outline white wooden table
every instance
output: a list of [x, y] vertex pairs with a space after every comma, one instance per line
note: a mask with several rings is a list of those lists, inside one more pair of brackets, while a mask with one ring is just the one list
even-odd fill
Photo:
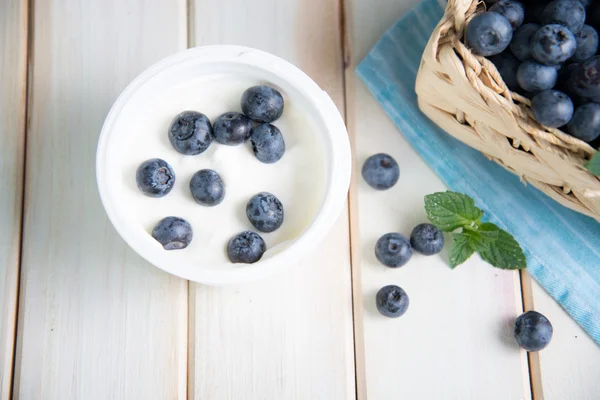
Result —
[[[373, 260], [373, 242], [386, 231], [410, 232], [412, 226], [425, 221], [422, 196], [445, 187], [400, 135], [354, 73], [354, 67], [383, 32], [417, 0], [1, 0], [0, 5], [0, 174], [0, 398], [31, 399], [340, 399], [600, 399], [600, 348], [527, 275], [496, 270], [475, 258], [452, 272], [441, 257], [417, 257], [401, 270], [386, 269]], [[358, 165], [372, 152], [389, 151], [402, 165], [401, 183], [384, 194], [370, 190], [354, 175], [349, 206], [321, 247], [298, 267], [257, 283], [237, 287], [211, 288], [175, 278], [147, 264], [124, 244], [105, 217], [96, 190], [94, 166], [95, 147], [103, 119], [118, 94], [131, 79], [154, 61], [188, 47], [222, 43], [247, 45], [275, 53], [302, 68], [330, 94], [346, 118]], [[552, 320], [556, 332], [550, 348], [528, 357], [511, 338], [512, 321], [522, 310], [534, 307]], [[383, 284], [399, 283], [411, 296], [410, 311], [399, 320], [384, 319], [374, 309], [374, 294]]]

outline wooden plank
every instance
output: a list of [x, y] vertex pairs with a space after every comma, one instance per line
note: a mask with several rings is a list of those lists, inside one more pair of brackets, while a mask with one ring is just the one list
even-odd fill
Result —
[[15, 397], [23, 399], [139, 399], [186, 398], [187, 282], [169, 275], [151, 266], [131, 251], [118, 236], [105, 215], [96, 189], [94, 160], [97, 140], [104, 119], [113, 101], [129, 81], [151, 63], [186, 46], [186, 8], [184, 0], [131, 1], [121, 2], [62, 0], [50, 1], [33, 1], [32, 67], [27, 154], [24, 232], [17, 361], [15, 376]]
[[[355, 398], [348, 216], [344, 213], [319, 249], [298, 266], [262, 281], [232, 288], [211, 288], [200, 285], [191, 286], [190, 323], [190, 339], [196, 343], [190, 350], [190, 393], [197, 399], [346, 399]], [[307, 0], [265, 0], [250, 2], [242, 0], [196, 1], [191, 24], [195, 45], [220, 44], [224, 43], [250, 46], [271, 52], [299, 66], [330, 94], [340, 109], [344, 108], [339, 4], [335, 1]]]
[[0, 175], [2, 179], [2, 194], [0, 198], [0, 219], [2, 226], [0, 233], [0, 399], [8, 399], [11, 387], [17, 306], [19, 253], [21, 230], [22, 196], [26, 106], [27, 42], [27, 2], [20, 0], [9, 0], [0, 3], [0, 89], [0, 135], [2, 139], [0, 149]]
[[[401, 179], [395, 187], [385, 192], [375, 192], [359, 177], [358, 200], [362, 270], [362, 291], [364, 299], [364, 322], [366, 390], [368, 399], [406, 398], [439, 398], [452, 399], [475, 398], [496, 399], [531, 398], [526, 353], [520, 350], [512, 337], [513, 320], [522, 310], [518, 273], [496, 270], [475, 257], [452, 272], [447, 265], [449, 245], [440, 256], [428, 257], [415, 255], [409, 264], [398, 271], [384, 267], [374, 257], [374, 244], [381, 235], [388, 232], [401, 232], [408, 236], [415, 225], [426, 221], [423, 205], [424, 195], [447, 189], [404, 139], [363, 84], [358, 81], [347, 90], [354, 93], [355, 105], [349, 105], [349, 114], [355, 113], [356, 161], [359, 168], [367, 157], [378, 152], [390, 153], [400, 163]], [[349, 2], [352, 7], [354, 63], [359, 62], [384, 31], [418, 1], [354, 0]], [[377, 291], [387, 284], [396, 284], [406, 289], [411, 301], [407, 314], [397, 320], [386, 319], [377, 312], [374, 299]]]
[[553, 323], [554, 332], [552, 341], [548, 347], [542, 351], [535, 354], [533, 361], [537, 363], [537, 376], [533, 377], [534, 388], [538, 387], [536, 399], [557, 400], [567, 399], [590, 400], [598, 399], [600, 391], [600, 348], [574, 320], [565, 312], [555, 300], [551, 298], [538, 283], [532, 280], [532, 301], [531, 308], [545, 315]]

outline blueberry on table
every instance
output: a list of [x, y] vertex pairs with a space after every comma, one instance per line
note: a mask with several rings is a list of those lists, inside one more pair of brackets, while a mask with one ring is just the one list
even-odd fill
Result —
[[511, 52], [506, 51], [502, 53], [494, 56], [490, 56], [489, 59], [496, 67], [502, 78], [505, 83], [510, 90], [514, 91], [518, 90], [519, 87], [516, 74], [519, 66], [520, 62]]
[[376, 243], [375, 252], [376, 258], [384, 265], [391, 268], [396, 268], [404, 266], [409, 261], [412, 256], [413, 251], [409, 239], [398, 233], [389, 233], [382, 236]]
[[174, 149], [180, 153], [186, 155], [197, 155], [205, 151], [210, 145], [213, 139], [213, 130], [209, 119], [204, 114], [194, 111], [184, 111], [176, 116], [170, 125], [168, 133], [169, 140]]
[[409, 298], [406, 292], [401, 288], [395, 285], [389, 285], [381, 288], [376, 295], [376, 305], [379, 312], [386, 317], [395, 318], [402, 316], [406, 312], [409, 305]]
[[542, 18], [542, 22], [547, 25], [552, 24], [560, 24], [566, 26], [571, 32], [576, 33], [583, 27], [586, 19], [586, 12], [584, 7], [579, 0], [554, 0], [548, 4], [544, 10]]
[[510, 49], [512, 53], [515, 57], [521, 61], [525, 61], [532, 58], [532, 45], [531, 41], [536, 32], [541, 28], [541, 25], [534, 23], [529, 23], [524, 25], [517, 29], [513, 36], [512, 41], [510, 45]]
[[186, 248], [192, 240], [193, 236], [191, 225], [184, 219], [177, 217], [170, 216], [163, 219], [155, 226], [152, 232], [152, 237], [160, 243], [165, 250], [177, 250]]
[[597, 31], [592, 27], [588, 25], [584, 25], [582, 28], [575, 36], [577, 44], [577, 48], [574, 54], [571, 58], [570, 61], [580, 62], [589, 59], [595, 55], [598, 51], [599, 39]]
[[572, 32], [563, 25], [554, 24], [544, 26], [537, 31], [531, 40], [532, 50], [532, 55], [535, 60], [546, 65], [555, 65], [563, 63], [573, 56], [576, 50], [577, 42], [575, 37]]
[[248, 89], [243, 93], [241, 100], [241, 105], [243, 113], [249, 118], [258, 122], [269, 123], [275, 121], [283, 114], [284, 106], [284, 101], [280, 92], [272, 87], [263, 85], [259, 86], [255, 86]]
[[495, 12], [500, 14], [507, 18], [511, 25], [514, 31], [515, 30], [520, 27], [523, 23], [525, 15], [525, 9], [524, 5], [520, 2], [513, 0], [500, 0], [491, 7], [489, 9], [490, 12]]
[[213, 131], [215, 140], [219, 143], [227, 145], [238, 145], [245, 142], [250, 138], [252, 127], [252, 121], [243, 114], [235, 112], [227, 112], [216, 119], [213, 125]]
[[209, 169], [204, 169], [195, 173], [190, 181], [190, 190], [195, 201], [199, 204], [206, 206], [215, 206], [221, 203], [225, 195], [225, 188], [222, 179], [216, 171]]
[[284, 211], [282, 203], [277, 197], [270, 193], [262, 192], [253, 196], [248, 202], [246, 206], [246, 215], [253, 226], [258, 230], [262, 232], [272, 232], [278, 229], [282, 224], [284, 220]]
[[282, 157], [285, 152], [285, 143], [280, 130], [276, 126], [266, 123], [258, 125], [252, 129], [251, 142], [253, 151], [258, 160], [264, 163], [275, 163]]
[[413, 249], [422, 254], [428, 256], [438, 254], [444, 248], [444, 238], [442, 233], [438, 228], [431, 224], [424, 223], [416, 226], [411, 233], [410, 242]]
[[600, 56], [596, 56], [580, 64], [580, 67], [575, 70], [572, 74], [569, 82], [570, 90], [582, 97], [590, 99], [596, 102], [600, 102]]
[[365, 181], [373, 188], [377, 190], [387, 190], [396, 184], [399, 178], [400, 170], [398, 165], [394, 158], [387, 154], [383, 153], [379, 153], [369, 157], [364, 163], [362, 169], [362, 175]]
[[596, 103], [588, 103], [577, 108], [572, 118], [567, 127], [568, 133], [577, 138], [586, 142], [593, 142], [600, 137], [600, 104]]
[[529, 60], [522, 63], [517, 70], [517, 80], [521, 88], [529, 92], [537, 92], [550, 89], [554, 87], [557, 81], [558, 76], [558, 72], [554, 66], [550, 66], [544, 65], [532, 60]]
[[466, 45], [475, 53], [482, 56], [489, 56], [498, 54], [502, 52], [507, 48], [511, 41], [513, 33], [513, 29], [511, 24], [505, 16], [494, 12], [484, 12], [472, 18], [466, 29], [465, 37]]
[[136, 174], [136, 182], [139, 189], [148, 196], [157, 198], [167, 195], [172, 189], [176, 179], [174, 171], [170, 165], [165, 161], [155, 157], [144, 162], [138, 167]]
[[567, 124], [572, 118], [574, 110], [574, 106], [572, 101], [565, 93], [555, 90], [547, 90], [536, 95], [531, 102], [531, 107], [534, 117], [541, 124], [553, 128], [557, 128]]
[[244, 263], [249, 264], [254, 263], [260, 260], [266, 250], [266, 245], [261, 236], [254, 232], [250, 231], [245, 231], [232, 238], [229, 243], [227, 249], [228, 256], [231, 262], [236, 263]]
[[544, 349], [551, 341], [553, 333], [553, 327], [549, 320], [543, 315], [535, 311], [528, 311], [519, 316], [516, 320], [514, 330], [514, 335], [520, 347], [530, 352], [535, 352]]

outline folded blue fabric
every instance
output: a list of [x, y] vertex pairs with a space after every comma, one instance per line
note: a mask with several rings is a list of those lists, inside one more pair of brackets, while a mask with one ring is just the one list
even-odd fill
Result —
[[405, 137], [450, 188], [472, 196], [491, 221], [514, 235], [524, 249], [528, 260], [528, 271], [600, 345], [600, 223], [563, 207], [531, 186], [524, 186], [519, 179], [471, 148], [456, 140], [439, 128], [419, 111], [415, 91], [415, 81], [421, 57], [429, 37], [443, 14], [443, 8], [434, 0], [425, 0], [395, 24], [379, 41], [357, 68], [357, 72]]

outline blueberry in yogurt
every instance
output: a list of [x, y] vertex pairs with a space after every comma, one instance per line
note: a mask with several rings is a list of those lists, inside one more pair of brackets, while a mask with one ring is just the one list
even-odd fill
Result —
[[362, 169], [362, 175], [365, 181], [373, 188], [379, 190], [387, 190], [396, 184], [399, 178], [400, 170], [398, 165], [394, 158], [387, 154], [383, 153], [378, 153], [368, 158], [364, 163]]
[[138, 167], [136, 174], [136, 182], [139, 189], [148, 196], [156, 198], [166, 196], [172, 189], [176, 179], [174, 171], [170, 165], [165, 161], [155, 157], [144, 162]]
[[243, 113], [249, 118], [258, 122], [269, 123], [275, 121], [283, 114], [284, 106], [284, 101], [280, 92], [274, 88], [264, 85], [259, 85], [247, 89], [243, 94], [241, 100], [241, 105]]
[[219, 204], [223, 201], [225, 194], [225, 188], [222, 179], [216, 171], [209, 169], [204, 169], [195, 173], [190, 181], [190, 190], [195, 201], [199, 204], [207, 206], [215, 206]]
[[243, 114], [236, 112], [227, 112], [216, 119], [213, 125], [213, 131], [215, 140], [219, 143], [232, 146], [241, 144], [245, 142], [250, 138], [252, 127], [252, 121]]
[[231, 262], [236, 263], [243, 263], [250, 264], [259, 261], [262, 257], [266, 250], [266, 245], [261, 236], [254, 232], [250, 231], [245, 231], [232, 238], [228, 244], [227, 251], [228, 256]]
[[383, 315], [390, 318], [397, 318], [405, 314], [409, 305], [409, 298], [406, 292], [401, 288], [395, 285], [389, 285], [381, 288], [376, 295], [376, 305], [379, 312]]
[[409, 261], [412, 256], [413, 251], [409, 239], [398, 233], [389, 233], [382, 236], [376, 243], [375, 252], [376, 258], [384, 265], [391, 268], [396, 268], [404, 266]]
[[252, 129], [251, 142], [253, 151], [257, 159], [262, 162], [268, 164], [277, 162], [282, 157], [285, 152], [285, 143], [280, 130], [276, 126], [266, 123], [258, 125]]
[[155, 226], [152, 232], [152, 237], [160, 243], [165, 250], [177, 250], [186, 248], [192, 240], [193, 236], [193, 232], [190, 224], [185, 220], [178, 217], [171, 216], [163, 219]]
[[265, 192], [261, 192], [252, 197], [247, 204], [246, 209], [246, 215], [253, 226], [258, 230], [262, 232], [272, 232], [276, 230], [282, 225], [284, 218], [284, 211], [282, 203], [277, 197], [270, 193]]
[[174, 149], [180, 153], [186, 155], [198, 155], [208, 149], [213, 139], [213, 129], [209, 119], [204, 114], [194, 111], [184, 111], [176, 116], [169, 127], [168, 134], [169, 140]]

